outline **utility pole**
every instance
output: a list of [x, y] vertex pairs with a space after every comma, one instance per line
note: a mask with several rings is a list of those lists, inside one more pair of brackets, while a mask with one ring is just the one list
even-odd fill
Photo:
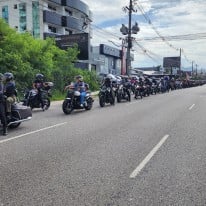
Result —
[[126, 71], [127, 75], [130, 75], [131, 69], [131, 57], [130, 50], [132, 47], [131, 31], [131, 19], [133, 7], [132, 2], [132, 0], [130, 0], [129, 9], [129, 16], [128, 31], [128, 39], [127, 54], [126, 67]]
[[192, 78], [193, 76], [193, 71], [194, 73], [193, 69], [193, 65], [194, 61], [192, 61]]
[[180, 47], [180, 64], [179, 73], [181, 76], [181, 61], [182, 49]]
[[134, 26], [132, 26], [132, 12], [137, 12], [133, 7], [133, 1], [135, 0], [129, 0], [129, 7], [127, 6], [122, 9], [126, 12], [128, 11], [129, 18], [128, 27], [126, 27], [123, 23], [122, 26], [120, 29], [120, 30], [123, 35], [127, 35], [126, 39], [127, 41], [127, 50], [126, 67], [126, 74], [129, 75], [130, 75], [131, 69], [131, 56], [130, 51], [132, 47], [132, 41], [133, 39], [132, 34], [137, 34], [139, 31], [140, 30], [137, 23], [136, 22]]
[[196, 78], [197, 76], [197, 67], [198, 65], [196, 63]]
[[121, 51], [121, 75], [125, 75], [127, 70], [126, 69], [126, 57], [127, 59], [126, 54], [126, 47], [128, 46], [125, 46], [126, 40], [124, 38], [120, 38], [121, 41], [122, 39], [121, 48], [122, 46]]

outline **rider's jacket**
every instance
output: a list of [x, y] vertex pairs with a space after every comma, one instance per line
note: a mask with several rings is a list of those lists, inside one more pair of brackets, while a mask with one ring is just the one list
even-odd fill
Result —
[[103, 85], [107, 87], [112, 87], [112, 83], [110, 79], [111, 78], [105, 78]]
[[85, 92], [86, 90], [86, 84], [83, 82], [78, 82], [74, 83], [74, 88], [77, 92], [77, 90], [80, 92]]
[[17, 95], [16, 91], [15, 84], [14, 82], [7, 82], [4, 87], [4, 95], [8, 96], [6, 97], [16, 96]]
[[4, 88], [3, 83], [0, 82], [0, 104], [3, 100], [3, 98]]
[[139, 81], [139, 86], [143, 87], [144, 83], [143, 81]]
[[43, 87], [43, 81], [39, 80], [36, 80], [33, 82], [36, 89], [42, 89]]

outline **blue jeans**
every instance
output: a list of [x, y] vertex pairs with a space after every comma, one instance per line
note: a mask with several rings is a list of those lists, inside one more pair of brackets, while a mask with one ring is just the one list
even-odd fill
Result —
[[84, 102], [85, 97], [86, 95], [86, 91], [85, 93], [84, 91], [80, 93], [80, 104], [83, 104]]

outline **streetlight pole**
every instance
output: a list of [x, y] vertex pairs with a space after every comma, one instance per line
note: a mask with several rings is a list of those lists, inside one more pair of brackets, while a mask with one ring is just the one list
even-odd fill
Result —
[[129, 75], [130, 75], [131, 69], [131, 57], [130, 50], [132, 46], [131, 31], [131, 19], [133, 7], [132, 4], [132, 0], [130, 0], [129, 9], [129, 16], [128, 31], [128, 35], [127, 39], [128, 37], [127, 42], [128, 40], [127, 52], [126, 67], [126, 74]]
[[196, 78], [198, 73], [197, 71], [197, 67], [198, 65], [196, 63]]
[[181, 61], [182, 49], [180, 47], [180, 65], [179, 72], [181, 76]]
[[128, 11], [129, 17], [128, 27], [126, 27], [123, 23], [120, 30], [123, 35], [127, 35], [126, 39], [127, 41], [127, 50], [126, 67], [126, 74], [129, 75], [130, 75], [131, 69], [131, 56], [130, 51], [132, 47], [132, 41], [133, 39], [132, 34], [137, 34], [139, 31], [140, 30], [137, 23], [134, 23], [136, 24], [132, 26], [132, 12], [137, 12], [133, 7], [133, 1], [135, 0], [129, 0], [129, 7], [127, 6], [123, 8], [124, 11]]
[[126, 57], [127, 59], [126, 54], [126, 47], [128, 46], [125, 45], [126, 41], [124, 38], [120, 38], [121, 41], [122, 39], [121, 48], [121, 75], [125, 75], [127, 70], [126, 69], [127, 65], [126, 67], [127, 62], [126, 64]]

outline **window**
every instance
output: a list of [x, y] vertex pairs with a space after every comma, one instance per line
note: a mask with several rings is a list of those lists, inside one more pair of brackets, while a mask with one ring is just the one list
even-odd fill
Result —
[[52, 11], [56, 11], [56, 7], [52, 6], [53, 5], [48, 5], [48, 9]]
[[65, 9], [66, 15], [72, 16], [73, 14], [71, 10]]
[[35, 1], [33, 1], [32, 4], [32, 13], [33, 29], [33, 37], [36, 38], [40, 38], [40, 27], [39, 12], [39, 2]]
[[111, 61], [111, 65], [113, 68], [114, 64], [114, 61], [112, 59]]
[[57, 33], [57, 28], [56, 27], [48, 26], [48, 28], [49, 32], [56, 33]]
[[74, 32], [72, 30], [66, 29], [65, 28], [65, 33], [70, 35]]
[[2, 17], [5, 21], [7, 24], [9, 21], [9, 17], [8, 10], [8, 6], [3, 6], [2, 9]]
[[22, 32], [26, 31], [27, 29], [27, 24], [26, 9], [26, 3], [20, 3], [19, 6], [19, 31]]

